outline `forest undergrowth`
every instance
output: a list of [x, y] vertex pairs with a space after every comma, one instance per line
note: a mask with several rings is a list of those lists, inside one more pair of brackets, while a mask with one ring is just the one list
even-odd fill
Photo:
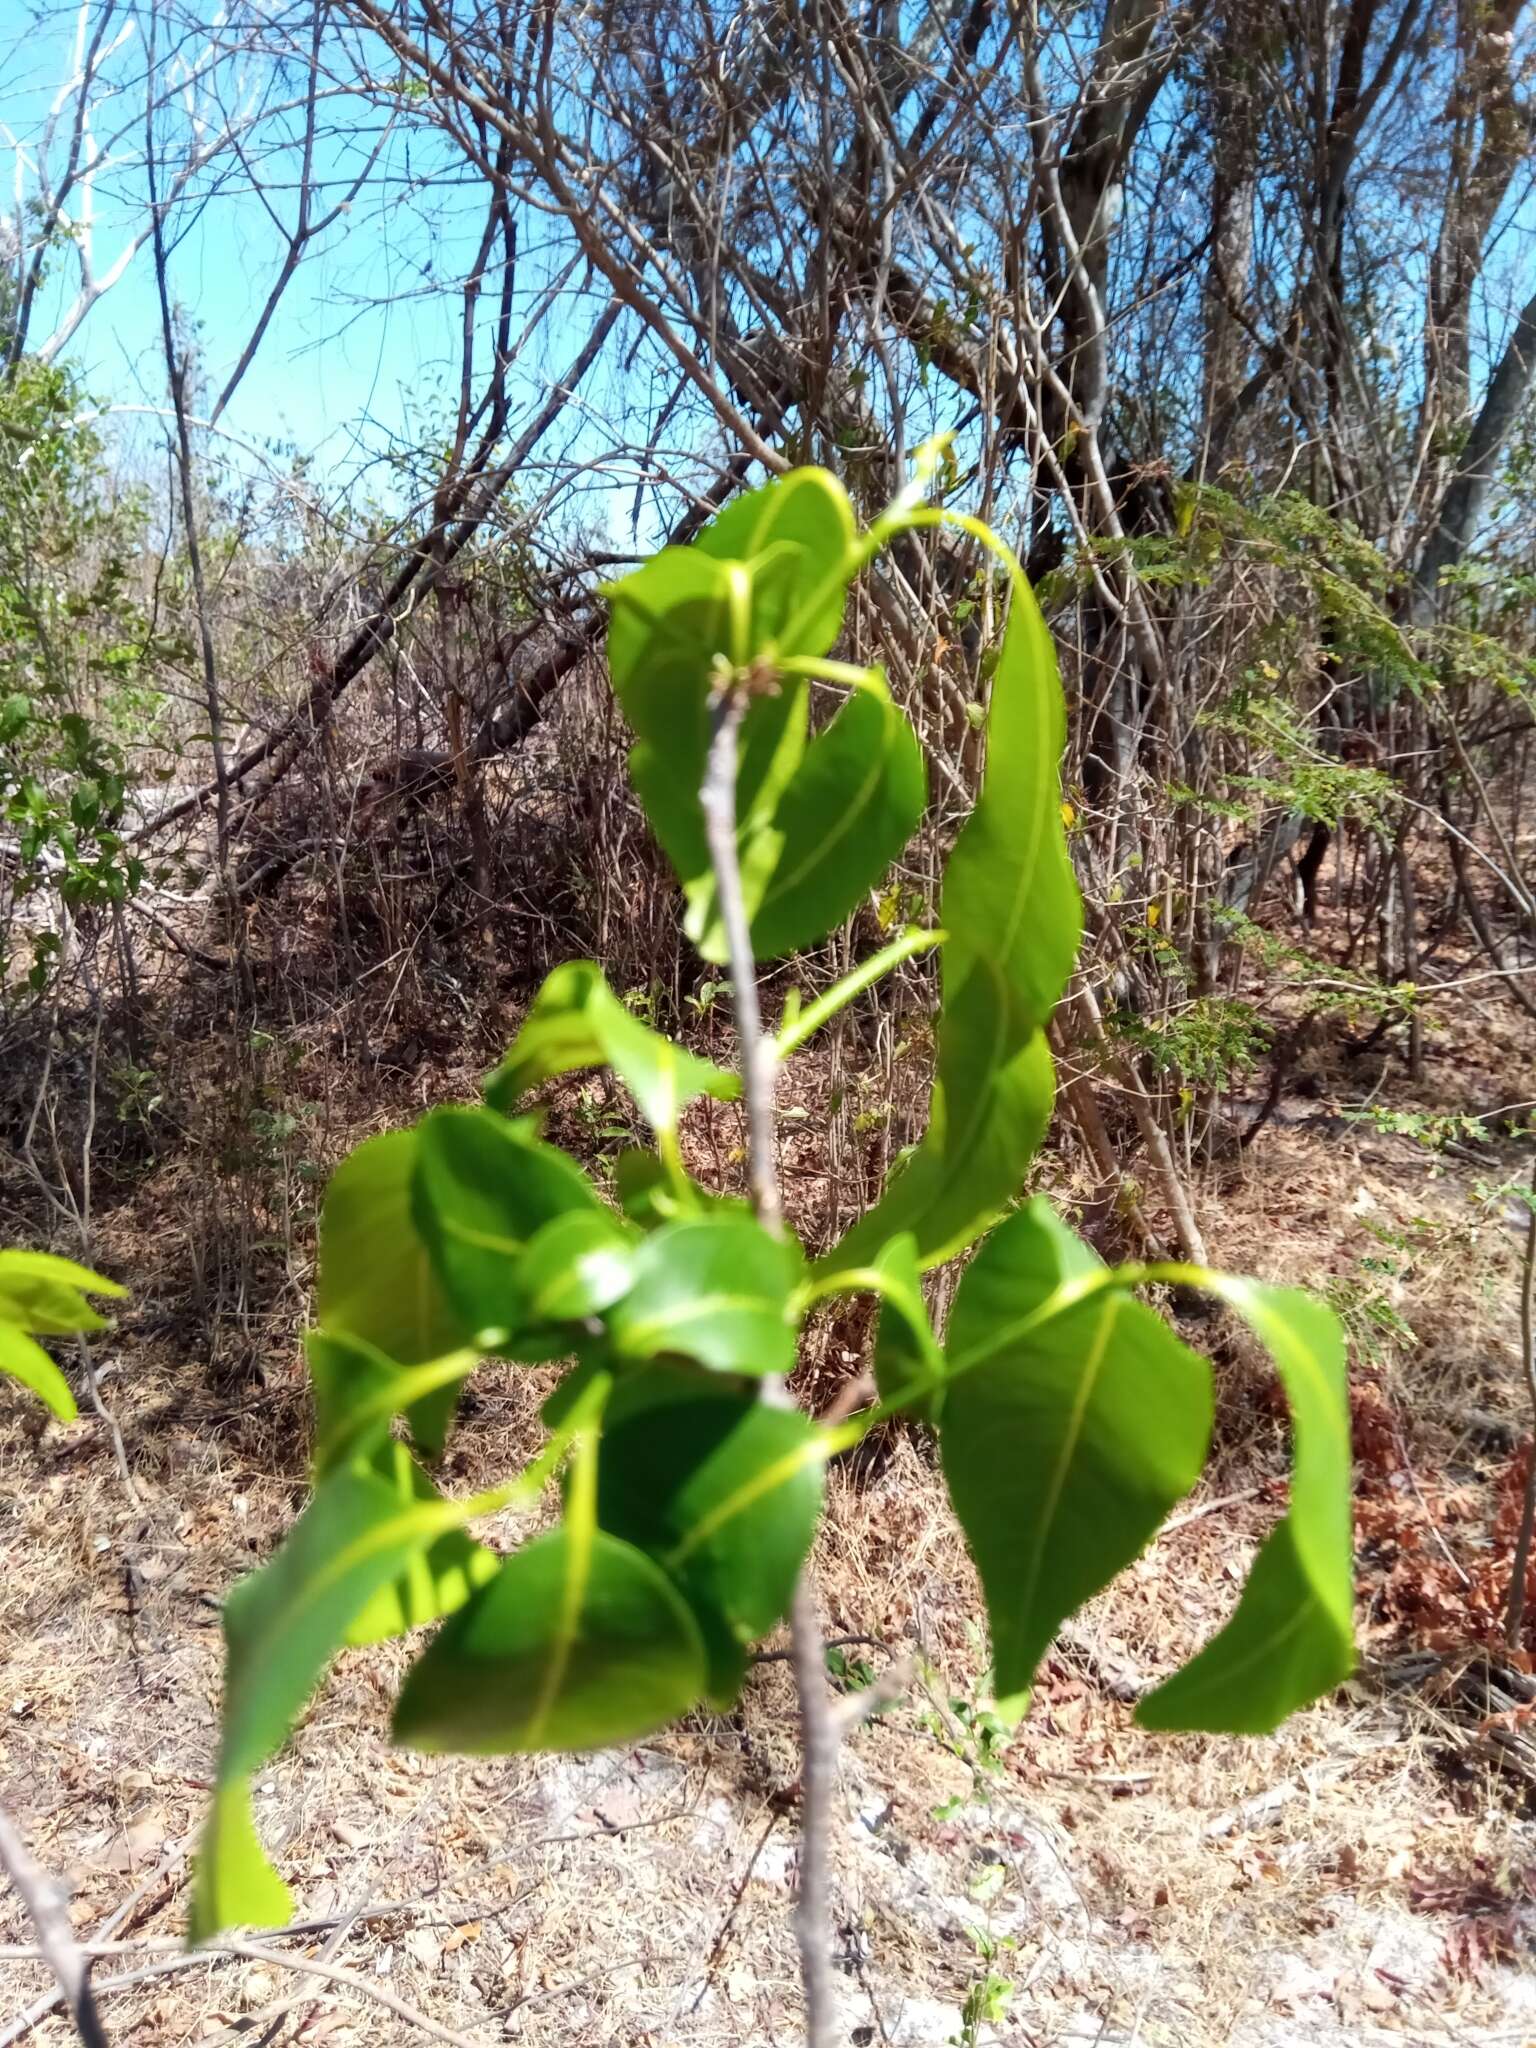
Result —
[[[1228, 1131], [1264, 1124], [1247, 1148], [1225, 1141], [1194, 1181], [1202, 1227], [1218, 1263], [1322, 1290], [1351, 1332], [1363, 1666], [1357, 1681], [1268, 1740], [1158, 1738], [1131, 1727], [1132, 1702], [1224, 1613], [1284, 1489], [1284, 1407], [1218, 1321], [1186, 1332], [1231, 1361], [1208, 1480], [1129, 1576], [1074, 1623], [1044, 1670], [1029, 1719], [1010, 1737], [989, 1711], [978, 1589], [923, 1438], [895, 1424], [835, 1468], [818, 1564], [834, 1666], [849, 1694], [889, 1673], [889, 1701], [852, 1736], [840, 1789], [837, 1961], [853, 2041], [1523, 2042], [1536, 1885], [1536, 1757], [1525, 1663], [1500, 1653], [1501, 1606], [1529, 1437], [1520, 1361], [1524, 1149], [1505, 1111], [1536, 1095], [1536, 1030], [1497, 981], [1426, 1024], [1424, 1076], [1412, 1082], [1391, 1038], [1361, 1049], [1342, 1023], [1308, 1038], [1275, 1090], [1262, 1067], [1222, 1107]], [[253, 1010], [240, 1053], [179, 953], [167, 964], [140, 1096], [116, 1094], [93, 1190], [96, 1258], [136, 1286], [92, 1363], [123, 1452], [97, 1414], [63, 1427], [5, 1396], [4, 1747], [8, 1796], [41, 1856], [73, 1877], [79, 1930], [99, 1933], [121, 2041], [260, 2039], [281, 2013], [291, 2041], [471, 2040], [756, 2042], [779, 2038], [794, 1997], [789, 1921], [796, 1759], [786, 1737], [786, 1671], [770, 1648], [738, 1712], [598, 1759], [441, 1760], [389, 1752], [378, 1730], [400, 1652], [351, 1653], [257, 1790], [257, 1810], [299, 1892], [299, 1931], [189, 1966], [178, 1945], [188, 1854], [209, 1780], [219, 1689], [218, 1604], [240, 1570], [267, 1553], [306, 1495], [309, 1416], [300, 1352], [319, 1192], [331, 1164], [362, 1136], [474, 1091], [537, 977], [488, 964], [468, 999], [421, 972], [341, 980], [330, 904], [251, 932], [283, 955], [284, 1018]], [[446, 1477], [471, 1488], [531, 1454], [546, 1370], [501, 1366], [476, 1377]], [[778, 1108], [790, 1216], [811, 1243], [826, 1229], [826, 1177], [806, 1170], [859, 1054], [801, 1062]], [[604, 1079], [574, 1078], [549, 1090], [549, 1128], [597, 1173], [631, 1135], [628, 1106]], [[858, 1370], [870, 1333], [844, 1310], [812, 1330], [804, 1396], [825, 1409]], [[689, 1165], [741, 1174], [739, 1111], [705, 1099], [684, 1124]], [[1045, 1156], [1044, 1181], [1068, 1210], [1111, 1230], [1079, 1148], [1062, 1141]], [[731, 1025], [704, 987], [684, 1014], [698, 1049], [728, 1053]], [[47, 1996], [38, 1964], [0, 1962], [5, 2011]], [[299, 1015], [293, 963], [308, 945], [334, 991]], [[40, 1227], [36, 1182], [12, 1169], [6, 1199]], [[1288, 989], [1258, 965], [1251, 994], [1283, 1017]], [[1326, 873], [1314, 952], [1338, 941]], [[489, 1540], [508, 1549], [532, 1526], [504, 1515]]]

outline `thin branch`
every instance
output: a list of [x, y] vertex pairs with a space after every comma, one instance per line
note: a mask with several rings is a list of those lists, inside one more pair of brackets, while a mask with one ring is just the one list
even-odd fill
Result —
[[[1536, 1434], [1533, 1434], [1506, 1605], [1505, 1641], [1512, 1650], [1519, 1646], [1526, 1602], [1528, 1570], [1536, 1521]], [[1536, 1169], [1532, 1169], [1532, 1193], [1523, 1270], [1521, 1300], [1522, 1365], [1531, 1406], [1533, 1426], [1536, 1430]]]
[[109, 2048], [109, 2040], [98, 2013], [89, 1980], [89, 1966], [74, 1935], [64, 1893], [32, 1857], [9, 1815], [0, 1807], [0, 1863], [31, 1918], [43, 1957], [53, 1974], [84, 2048]]
[[[782, 1233], [783, 1220], [775, 1157], [774, 1100], [778, 1059], [776, 1043], [763, 1033], [750, 929], [739, 866], [736, 829], [737, 742], [748, 701], [745, 683], [732, 678], [719, 690], [712, 712], [710, 742], [701, 799], [721, 918], [726, 937], [748, 1124], [749, 1177], [755, 1211], [766, 1228]], [[798, 1577], [790, 1612], [791, 1662], [799, 1705], [801, 1748], [801, 1851], [795, 1925], [806, 2006], [806, 2048], [831, 2048], [836, 2036], [834, 1989], [829, 1934], [831, 1919], [829, 1854], [839, 1735], [827, 1684], [820, 1618], [808, 1567]], [[790, 1398], [781, 1380], [767, 1387], [766, 1397], [787, 1405]]]

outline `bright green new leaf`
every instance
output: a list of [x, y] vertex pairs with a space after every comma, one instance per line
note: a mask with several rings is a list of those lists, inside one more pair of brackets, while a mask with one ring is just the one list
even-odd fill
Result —
[[690, 1053], [638, 1020], [612, 992], [598, 966], [577, 960], [557, 967], [546, 979], [506, 1057], [486, 1082], [486, 1099], [494, 1109], [510, 1112], [529, 1089], [557, 1075], [606, 1063], [620, 1077], [654, 1130], [672, 1132], [686, 1106], [703, 1093], [730, 1100], [740, 1091], [738, 1077]]
[[193, 1944], [210, 1939], [231, 1926], [282, 1926], [292, 1917], [292, 1894], [271, 1864], [257, 1834], [252, 1810], [250, 1781], [242, 1775], [217, 1786], [193, 1866], [188, 1939]]
[[936, 1425], [947, 1364], [933, 1331], [923, 1294], [915, 1238], [906, 1232], [890, 1240], [868, 1266], [845, 1267], [815, 1277], [808, 1298], [813, 1302], [836, 1296], [863, 1293], [874, 1293], [879, 1305], [873, 1370], [882, 1402]]
[[[407, 1129], [368, 1139], [347, 1156], [332, 1175], [321, 1211], [317, 1292], [317, 1318], [327, 1334], [359, 1339], [400, 1365], [422, 1364], [458, 1350], [471, 1342], [472, 1325], [457, 1313], [441, 1287], [416, 1219], [412, 1195], [419, 1149], [419, 1131]], [[413, 1429], [424, 1449], [436, 1453], [442, 1448], [453, 1407], [454, 1389], [448, 1388], [435, 1400], [424, 1401], [413, 1416]]]
[[620, 1381], [606, 1410], [598, 1475], [598, 1519], [603, 1528], [644, 1550], [678, 1583], [698, 1621], [708, 1650], [710, 1700], [721, 1710], [733, 1703], [742, 1682], [746, 1648], [772, 1629], [788, 1609], [798, 1574], [813, 1540], [821, 1508], [825, 1437], [797, 1410], [768, 1405], [751, 1389], [734, 1389], [711, 1376], [660, 1366]]
[[1260, 1550], [1233, 1618], [1196, 1657], [1140, 1703], [1136, 1717], [1146, 1727], [1262, 1734], [1274, 1729], [1287, 1715], [1345, 1682], [1354, 1668], [1349, 1404], [1345, 1347], [1337, 1318], [1325, 1305], [1299, 1289], [1268, 1286], [1229, 1275], [1189, 1273], [1186, 1278], [1213, 1291], [1247, 1321], [1272, 1354], [1291, 1407], [1294, 1437], [1290, 1509]]
[[71, 1390], [47, 1351], [28, 1334], [58, 1335], [94, 1331], [105, 1327], [104, 1319], [82, 1298], [89, 1291], [120, 1299], [127, 1293], [123, 1287], [68, 1259], [54, 1255], [15, 1249], [0, 1250], [0, 1374], [16, 1379], [39, 1396], [54, 1415], [65, 1422], [75, 1420], [78, 1410]]
[[615, 1355], [622, 1359], [648, 1359], [668, 1355], [687, 1357], [718, 1371], [754, 1375], [787, 1373], [794, 1364], [797, 1323], [791, 1296], [802, 1270], [798, 1245], [772, 1235], [749, 1216], [711, 1215], [669, 1223], [646, 1237], [635, 1251], [633, 1286], [611, 1312], [608, 1326]]
[[909, 1411], [936, 1425], [941, 1410], [942, 1390], [934, 1384], [945, 1374], [945, 1357], [934, 1335], [922, 1290], [914, 1236], [902, 1233], [881, 1250], [872, 1277], [880, 1301], [873, 1369], [881, 1399], [888, 1402], [901, 1399], [916, 1389], [924, 1389]]
[[922, 815], [927, 783], [918, 741], [877, 671], [860, 673], [849, 699], [827, 727], [809, 740], [807, 685], [793, 663], [821, 661], [837, 637], [848, 584], [860, 560], [851, 508], [839, 483], [822, 472], [802, 469], [733, 503], [687, 551], [667, 550], [613, 588], [609, 654], [614, 686], [638, 739], [631, 758], [631, 776], [687, 896], [686, 930], [706, 960], [727, 960], [699, 797], [707, 753], [712, 695], [731, 674], [750, 694], [740, 733], [737, 784], [738, 859], [756, 953], [767, 958], [814, 942], [841, 923], [904, 846]]
[[1174, 1503], [1193, 1487], [1205, 1459], [1213, 1413], [1210, 1369], [1156, 1314], [1111, 1284], [1061, 1306], [1060, 1293], [1098, 1266], [1093, 1254], [1037, 1199], [997, 1229], [962, 1276], [948, 1330], [949, 1375], [940, 1422], [941, 1455], [950, 1494], [982, 1578], [990, 1622], [998, 1699], [1017, 1707], [1061, 1623], [1141, 1552]]
[[532, 1319], [520, 1273], [522, 1253], [534, 1235], [557, 1216], [598, 1207], [597, 1196], [582, 1171], [561, 1152], [531, 1139], [490, 1109], [439, 1108], [419, 1124], [413, 1212], [446, 1295], [485, 1348], [500, 1348]]
[[330, 1473], [317, 1488], [310, 1505], [269, 1563], [237, 1584], [225, 1603], [226, 1681], [215, 1803], [199, 1849], [191, 1928], [193, 1941], [210, 1938], [225, 1923], [212, 1916], [233, 1901], [259, 1902], [266, 1912], [277, 1884], [248, 1825], [249, 1809], [229, 1793], [274, 1754], [326, 1666], [372, 1599], [399, 1578], [411, 1559], [465, 1519], [462, 1509], [431, 1494], [403, 1497], [397, 1484], [363, 1468], [349, 1467]]
[[[614, 689], [636, 736], [629, 769], [646, 814], [693, 906], [708, 883], [710, 864], [699, 793], [708, 752], [711, 702], [721, 664], [745, 663], [764, 647], [769, 620], [781, 618], [797, 573], [797, 550], [780, 546], [751, 564], [719, 562], [698, 547], [666, 550], [608, 591], [611, 608], [607, 653]], [[807, 717], [804, 683], [797, 682], [756, 695], [741, 725], [738, 800], [741, 819], [769, 810], [804, 751]]]
[[688, 1709], [705, 1690], [705, 1657], [698, 1626], [681, 1596], [658, 1566], [632, 1546], [586, 1525], [585, 1517], [573, 1515], [570, 1524], [534, 1541], [503, 1564], [496, 1577], [450, 1620], [406, 1677], [394, 1714], [395, 1739], [417, 1750], [479, 1754], [590, 1749], [648, 1734]]
[[64, 1421], [75, 1421], [78, 1411], [72, 1391], [46, 1350], [15, 1324], [0, 1319], [0, 1373], [17, 1380], [37, 1395], [57, 1418]]
[[96, 1293], [119, 1299], [126, 1295], [125, 1288], [64, 1257], [18, 1249], [0, 1249], [0, 1322], [37, 1334], [55, 1335], [98, 1330], [106, 1326], [103, 1318], [82, 1298], [85, 1293]]
[[1007, 564], [1014, 589], [989, 707], [987, 763], [980, 794], [947, 864], [939, 921], [949, 936], [942, 958], [942, 1001], [935, 1080], [927, 1135], [874, 1208], [856, 1224], [823, 1264], [828, 1271], [869, 1264], [889, 1237], [910, 1230], [925, 1266], [954, 1255], [991, 1223], [1017, 1192], [1047, 1126], [1052, 1104], [1052, 1067], [1043, 1032], [1075, 962], [1082, 916], [1060, 818], [1060, 758], [1064, 736], [1063, 705], [1050, 636], [1016, 560], [995, 542], [989, 542]]
[[749, 560], [778, 545], [792, 549], [793, 574], [777, 597], [783, 611], [754, 619], [754, 628], [784, 652], [823, 655], [830, 651], [841, 629], [847, 586], [855, 561], [856, 524], [850, 503], [838, 479], [823, 470], [806, 466], [736, 498], [700, 533], [693, 545], [698, 552], [726, 561]]

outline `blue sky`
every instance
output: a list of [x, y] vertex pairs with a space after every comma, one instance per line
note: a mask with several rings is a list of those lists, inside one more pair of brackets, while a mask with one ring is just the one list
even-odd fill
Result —
[[[418, 122], [389, 135], [355, 208], [312, 243], [225, 418], [234, 466], [252, 468], [252, 445], [280, 467], [299, 454], [322, 489], [394, 501], [399, 481], [379, 459], [393, 445], [415, 445], [446, 429], [457, 384], [461, 279], [478, 239], [483, 198], [453, 147]], [[235, 157], [220, 157], [173, 216], [172, 294], [197, 338], [203, 405], [210, 404], [244, 345], [282, 259], [285, 239], [267, 209], [291, 219], [297, 136], [291, 118], [262, 124], [261, 192]], [[146, 249], [94, 310], [67, 352], [93, 399], [116, 412], [119, 445], [128, 464], [162, 468], [164, 424], [152, 411], [167, 404], [154, 278]], [[75, 14], [48, 4], [36, 30], [32, 0], [0, 0], [0, 205], [9, 203], [16, 152], [34, 154], [55, 92], [69, 73]], [[97, 181], [97, 269], [103, 270], [145, 217], [139, 78], [145, 57], [137, 30], [108, 66], [123, 95], [98, 121], [98, 134], [126, 123], [121, 156]], [[614, 345], [559, 429], [585, 459], [600, 457], [625, 438], [616, 422], [653, 416], [676, 373]], [[1528, 292], [1532, 197], [1523, 182], [1508, 206], [1503, 238], [1479, 295], [1474, 329], [1478, 362], [1501, 349], [1512, 309]], [[323, 211], [349, 188], [382, 136], [387, 116], [353, 95], [336, 101], [341, 131], [323, 127], [316, 158]], [[518, 367], [523, 410], [570, 358], [594, 309], [571, 295], [549, 311]], [[570, 253], [546, 217], [529, 211], [520, 224], [518, 307], [526, 312]], [[622, 463], [611, 463], [581, 484], [583, 516], [621, 547], [630, 539], [633, 489]], [[1410, 396], [1419, 366], [1415, 340], [1423, 289], [1418, 278], [1386, 281], [1382, 328], [1400, 344], [1396, 370]], [[48, 335], [72, 290], [71, 263], [61, 255], [32, 327], [34, 344]], [[968, 408], [952, 389], [935, 387], [925, 417], [909, 422], [909, 441], [954, 422]], [[641, 540], [653, 538], [654, 513], [642, 511]], [[376, 50], [378, 74], [392, 76], [393, 63]], [[1121, 251], [1133, 254], [1133, 223]], [[677, 439], [696, 431], [678, 420]]]
[[[457, 387], [462, 309], [457, 287], [478, 243], [482, 200], [446, 147], [418, 129], [386, 137], [376, 167], [352, 209], [311, 243], [221, 424], [281, 464], [294, 452], [308, 458], [317, 481], [340, 490], [359, 477], [381, 497], [392, 493], [388, 473], [369, 465], [392, 444], [449, 420]], [[259, 174], [267, 199], [234, 157], [219, 158], [170, 216], [172, 299], [198, 343], [199, 400], [206, 410], [240, 355], [281, 264], [286, 243], [270, 211], [291, 220], [298, 156], [292, 127], [268, 122]], [[116, 413], [124, 454], [150, 462], [165, 430], [151, 412], [168, 404], [154, 274], [147, 246], [91, 312], [64, 353], [94, 401]], [[0, 0], [0, 128], [5, 200], [13, 203], [16, 150], [35, 155], [54, 95], [70, 70], [74, 17], [60, 14], [44, 33], [27, 34], [33, 10], [24, 0]], [[95, 268], [101, 274], [148, 215], [137, 83], [144, 55], [136, 34], [112, 60], [125, 92], [97, 123], [100, 136], [126, 124], [120, 160], [102, 171], [96, 183]], [[349, 133], [321, 134], [316, 151], [321, 213], [343, 197], [383, 134], [385, 117], [349, 100], [343, 116]], [[568, 357], [584, 331], [588, 307], [574, 303], [554, 308], [518, 366], [531, 396]], [[72, 298], [78, 275], [72, 257], [58, 255], [31, 327], [32, 344], [44, 342]], [[539, 227], [523, 235], [517, 285], [520, 306], [530, 306], [566, 252], [536, 245]], [[227, 444], [237, 467], [251, 460], [238, 445]]]

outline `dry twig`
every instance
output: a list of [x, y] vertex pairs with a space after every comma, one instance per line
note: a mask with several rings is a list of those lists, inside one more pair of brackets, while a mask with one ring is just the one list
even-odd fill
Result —
[[[0, 1807], [0, 1863], [27, 1910], [37, 1932], [40, 1952], [57, 1981], [59, 1992], [85, 2048], [108, 2048], [108, 2038], [99, 2016], [89, 1980], [89, 1964], [78, 1943], [69, 1918], [65, 1896], [58, 1884], [35, 1862], [8, 1814]], [[58, 2001], [50, 2000], [48, 2010]]]

